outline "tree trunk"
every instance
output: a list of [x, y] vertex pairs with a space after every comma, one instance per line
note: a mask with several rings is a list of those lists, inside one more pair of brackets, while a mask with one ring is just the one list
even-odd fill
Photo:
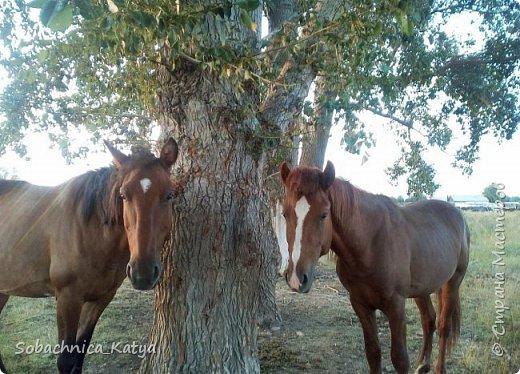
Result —
[[332, 95], [327, 89], [326, 81], [319, 77], [316, 82], [315, 99], [315, 111], [314, 116], [303, 130], [304, 131], [302, 153], [299, 164], [321, 168], [323, 168], [325, 159], [325, 155], [333, 119], [333, 109], [327, 104], [335, 98]]
[[[228, 79], [219, 79], [204, 70], [204, 64], [177, 63], [174, 73], [161, 68], [159, 75], [159, 122], [165, 135], [173, 135], [179, 143], [180, 154], [174, 170], [178, 195], [174, 202], [173, 233], [163, 252], [164, 271], [155, 295], [154, 321], [149, 342], [155, 346], [155, 353], [144, 358], [140, 371], [144, 373], [258, 373], [260, 368], [257, 353], [257, 323], [276, 326], [280, 320], [275, 302], [274, 293], [280, 256], [271, 223], [270, 207], [265, 176], [270, 167], [266, 161], [268, 152], [259, 141], [256, 131], [262, 128], [277, 129], [283, 135], [299, 115], [315, 73], [312, 68], [288, 58], [277, 80], [286, 84], [275, 84], [269, 88], [262, 103], [254, 85], [244, 84], [239, 96]], [[227, 39], [230, 43], [248, 43], [255, 47], [260, 37], [243, 26], [238, 12], [233, 11], [234, 24]], [[286, 8], [277, 21], [281, 23], [296, 14], [297, 0], [281, 0]], [[209, 18], [203, 25], [207, 28], [206, 44], [221, 43], [217, 30]], [[252, 17], [257, 24], [261, 23], [261, 8]], [[274, 10], [279, 1], [274, 0]]]
[[161, 111], [160, 123], [164, 131], [176, 138], [179, 143], [180, 155], [174, 171], [178, 195], [174, 202], [173, 234], [163, 253], [164, 271], [155, 294], [154, 320], [149, 343], [155, 345], [156, 353], [146, 357], [141, 366], [141, 373], [254, 373], [259, 372], [256, 341], [257, 320], [269, 314], [265, 310], [273, 307], [276, 276], [278, 253], [270, 221], [268, 201], [263, 191], [263, 155], [251, 148], [246, 129], [256, 125], [254, 115], [238, 118], [233, 111], [256, 99], [254, 93], [244, 93], [238, 99], [228, 82], [219, 80], [200, 71], [189, 71], [189, 67], [173, 76], [165, 75], [160, 105]]

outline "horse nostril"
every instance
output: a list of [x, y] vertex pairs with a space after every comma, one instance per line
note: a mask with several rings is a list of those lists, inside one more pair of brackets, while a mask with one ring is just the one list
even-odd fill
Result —
[[288, 272], [286, 271], [285, 270], [284, 275], [286, 282], [290, 281], [289, 280], [288, 276]]
[[129, 279], [130, 278], [131, 280], [131, 273], [132, 273], [130, 264], [128, 264], [126, 269], [126, 273]]
[[301, 287], [305, 287], [306, 286], [308, 281], [308, 277], [307, 274], [303, 274], [303, 278], [302, 282]]
[[153, 279], [155, 280], [159, 278], [160, 269], [158, 265], [155, 265], [154, 268], [153, 275]]

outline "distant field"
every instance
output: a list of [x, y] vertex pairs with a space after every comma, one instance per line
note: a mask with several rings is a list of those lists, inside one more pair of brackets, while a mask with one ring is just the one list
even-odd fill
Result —
[[[471, 232], [471, 254], [468, 274], [461, 289], [464, 317], [461, 338], [462, 348], [457, 351], [462, 352], [461, 373], [517, 373], [520, 369], [520, 212], [507, 212], [504, 220], [505, 248], [505, 255], [493, 254], [501, 242], [501, 229], [497, 214], [493, 212], [485, 213], [470, 212], [466, 213]], [[503, 357], [498, 357], [490, 351], [496, 342], [505, 349]], [[505, 333], [497, 339], [493, 333], [493, 325], [497, 326], [497, 333]], [[503, 304], [509, 309], [503, 311], [500, 309]], [[503, 324], [498, 322], [503, 313]]]
[[[493, 212], [467, 212], [472, 237], [471, 258], [468, 273], [462, 285], [462, 328], [460, 341], [448, 363], [449, 373], [471, 373], [516, 374], [520, 367], [520, 212], [507, 212], [505, 219], [505, 255], [493, 254], [497, 239], [495, 235], [497, 214]], [[282, 332], [276, 335], [259, 334], [259, 348], [262, 371], [268, 373], [324, 372], [329, 373], [367, 373], [360, 327], [351, 308], [345, 291], [335, 277], [331, 264], [322, 266], [314, 288], [307, 296], [289, 292], [284, 282], [280, 281], [277, 288], [277, 298], [284, 321]], [[17, 343], [34, 344], [37, 340], [43, 344], [56, 344], [55, 303], [52, 298], [36, 299], [11, 298], [0, 318], [0, 352], [10, 373], [56, 373], [55, 356], [51, 354], [28, 354], [15, 355]], [[125, 282], [98, 325], [93, 341], [107, 347], [116, 342], [146, 344], [151, 321], [153, 294], [135, 291]], [[117, 373], [136, 372], [140, 359], [137, 355], [123, 354], [104, 355], [92, 354], [87, 357], [84, 373], [112, 372]], [[407, 304], [408, 344], [411, 360], [415, 360], [420, 344], [420, 324], [415, 305], [411, 301]], [[389, 334], [384, 316], [377, 318], [380, 326], [380, 338], [383, 348], [385, 372], [392, 372], [389, 356]], [[491, 350], [496, 342], [506, 351], [498, 358]], [[497, 339], [493, 333], [493, 324], [497, 333], [504, 333]], [[502, 305], [508, 308], [500, 311]]]

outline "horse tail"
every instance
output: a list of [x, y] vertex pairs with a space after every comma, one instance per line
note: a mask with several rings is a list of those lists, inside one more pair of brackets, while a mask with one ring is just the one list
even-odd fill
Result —
[[459, 294], [457, 289], [457, 293], [455, 297], [453, 308], [451, 316], [451, 332], [447, 340], [447, 350], [448, 354], [451, 354], [452, 350], [457, 342], [460, 336], [461, 309], [460, 303], [460, 299]]
[[445, 340], [447, 354], [451, 353], [460, 335], [461, 315], [461, 308], [459, 287], [465, 275], [469, 259], [470, 233], [465, 219], [464, 221], [464, 228], [459, 261], [455, 273], [449, 281], [436, 291], [437, 305], [437, 311], [439, 316], [437, 329], [439, 333], [443, 335]]
[[465, 239], [465, 243], [463, 243], [462, 252], [466, 251], [466, 263], [465, 265], [467, 269], [467, 266], [469, 261], [470, 241], [470, 232], [468, 224], [465, 218], [464, 219], [464, 223]]
[[464, 226], [464, 238], [459, 259], [459, 265], [456, 274], [448, 283], [444, 288], [443, 286], [444, 291], [450, 299], [451, 305], [451, 316], [447, 317], [451, 319], [451, 331], [447, 340], [447, 351], [449, 355], [460, 337], [461, 315], [460, 289], [459, 287], [465, 275], [469, 261], [470, 241], [470, 232], [468, 224], [464, 216], [463, 218]]
[[443, 331], [443, 333], [446, 338], [446, 352], [450, 355], [460, 336], [461, 316], [461, 310], [460, 299], [458, 289], [454, 290], [447, 284], [436, 292], [438, 318], [437, 325], [438, 323], [437, 329], [439, 332]]
[[439, 318], [437, 318], [437, 331], [440, 331], [440, 324], [441, 320], [440, 318], [441, 312], [443, 309], [442, 291], [442, 287], [435, 292], [436, 300], [436, 308], [437, 316], [439, 316]]

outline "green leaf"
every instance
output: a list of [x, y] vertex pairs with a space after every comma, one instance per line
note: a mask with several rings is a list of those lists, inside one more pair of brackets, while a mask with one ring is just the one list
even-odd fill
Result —
[[28, 7], [35, 8], [43, 8], [48, 1], [49, 3], [49, 0], [34, 0], [27, 4]]
[[66, 30], [72, 23], [73, 19], [73, 10], [71, 4], [67, 4], [60, 12], [55, 14], [49, 21], [47, 26], [52, 30], [56, 32], [62, 32]]
[[413, 24], [406, 13], [404, 12], [400, 12], [398, 16], [398, 21], [400, 26], [401, 32], [407, 36], [411, 36], [413, 29]]
[[47, 26], [55, 10], [56, 4], [57, 6], [57, 1], [53, 0], [50, 0], [43, 4], [42, 9], [40, 13], [40, 19], [42, 23], [46, 26]]
[[260, 5], [260, 1], [258, 0], [241, 0], [236, 3], [238, 7], [246, 11], [252, 11], [257, 9]]
[[49, 54], [49, 53], [48, 49], [42, 49], [38, 54], [38, 58], [37, 56], [38, 62], [43, 63], [47, 58]]
[[253, 21], [248, 13], [245, 9], [241, 9], [240, 12], [240, 17], [242, 21], [244, 24], [245, 25], [254, 32], [256, 32], [257, 26], [258, 25], [254, 22]]
[[69, 0], [48, 0], [42, 7], [40, 14], [40, 19], [42, 23], [46, 26], [50, 28], [54, 31], [65, 31], [72, 23], [73, 15], [73, 11], [72, 6], [69, 2]]
[[27, 83], [31, 84], [35, 82], [36, 82], [37, 77], [35, 72], [31, 70], [30, 70], [25, 73], [25, 79]]
[[150, 27], [155, 22], [155, 18], [149, 14], [145, 12], [135, 11], [130, 11], [129, 14], [130, 18], [138, 24], [143, 27], [146, 28]]

